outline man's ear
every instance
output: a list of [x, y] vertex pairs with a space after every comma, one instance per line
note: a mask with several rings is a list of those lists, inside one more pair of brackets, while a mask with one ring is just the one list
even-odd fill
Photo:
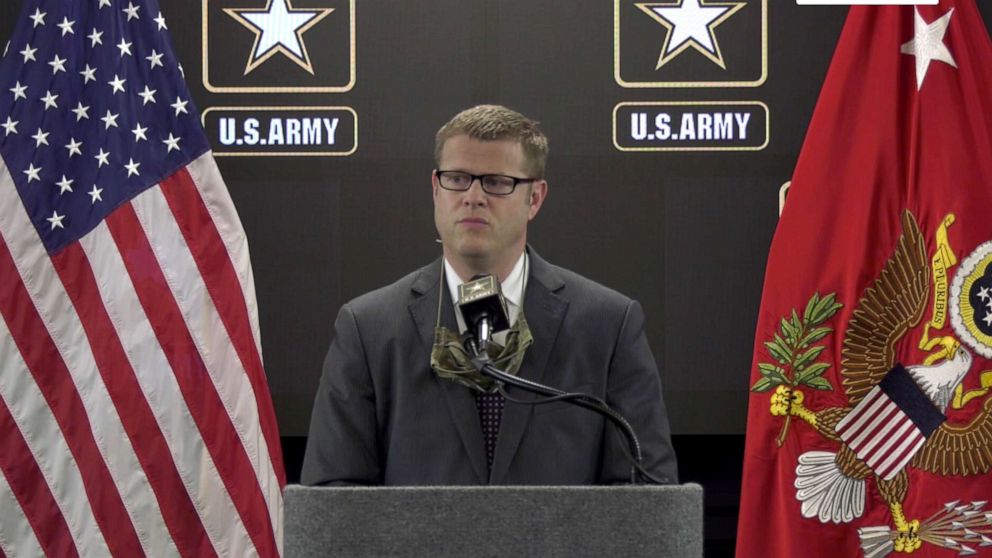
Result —
[[529, 219], [533, 219], [537, 215], [545, 200], [548, 194], [548, 185], [547, 181], [542, 179], [533, 183], [529, 195], [528, 203], [530, 207], [529, 214]]

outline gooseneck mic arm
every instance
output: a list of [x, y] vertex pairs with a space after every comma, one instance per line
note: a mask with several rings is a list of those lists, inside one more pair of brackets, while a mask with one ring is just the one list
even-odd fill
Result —
[[[621, 445], [625, 455], [632, 463], [631, 484], [643, 483], [666, 484], [646, 471], [641, 465], [642, 455], [640, 444], [631, 426], [627, 420], [603, 401], [588, 394], [566, 392], [508, 374], [493, 365], [486, 350], [493, 333], [510, 328], [506, 304], [501, 292], [499, 283], [493, 275], [479, 275], [458, 287], [458, 308], [468, 329], [467, 335], [463, 339], [463, 344], [473, 358], [472, 363], [480, 373], [496, 380], [497, 387], [507, 400], [518, 403], [535, 405], [555, 401], [566, 401], [601, 414], [614, 424], [624, 435], [629, 450]], [[547, 397], [534, 400], [521, 400], [510, 397], [503, 389], [504, 384]]]
[[[601, 414], [613, 423], [625, 437], [629, 450], [625, 455], [632, 463], [631, 484], [668, 484], [665, 480], [656, 478], [643, 468], [641, 446], [633, 428], [623, 416], [608, 406], [604, 401], [587, 394], [567, 392], [506, 373], [493, 365], [485, 351], [480, 351], [475, 338], [469, 334], [464, 341], [465, 347], [473, 357], [472, 363], [480, 373], [494, 379], [505, 397], [514, 401], [533, 404], [557, 401], [565, 401]], [[502, 388], [503, 383], [533, 393], [549, 397], [538, 401], [521, 401], [508, 398]]]

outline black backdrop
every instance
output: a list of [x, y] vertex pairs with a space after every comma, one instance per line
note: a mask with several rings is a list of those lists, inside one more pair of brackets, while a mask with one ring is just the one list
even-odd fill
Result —
[[[348, 299], [389, 282], [436, 257], [429, 183], [434, 131], [457, 110], [486, 101], [505, 104], [541, 121], [551, 140], [550, 198], [531, 227], [531, 241], [543, 256], [639, 299], [646, 311], [648, 336], [660, 366], [683, 478], [706, 485], [706, 555], [728, 555], [733, 547], [753, 336], [768, 247], [776, 225], [780, 187], [790, 177], [847, 9], [843, 7], [799, 7], [791, 0], [739, 0], [747, 5], [715, 29], [726, 69], [691, 49], [655, 70], [666, 30], [637, 9], [633, 0], [594, 1], [508, 0], [354, 1], [354, 75], [350, 63], [350, 0], [292, 0], [293, 8], [336, 8], [302, 35], [315, 72], [311, 75], [279, 53], [246, 76], [242, 73], [254, 39], [251, 33], [223, 12], [223, 8], [263, 8], [267, 0], [162, 1], [162, 8], [199, 110], [235, 107], [259, 113], [258, 107], [351, 107], [358, 120], [358, 146], [350, 156], [217, 158], [248, 235], [252, 253], [266, 369], [279, 420], [290, 480], [297, 479], [313, 397], [337, 308]], [[765, 103], [769, 116], [768, 144], [758, 151], [620, 151], [613, 144], [613, 109], [620, 102], [721, 102]], [[22, 1], [0, 1], [0, 43], [6, 43]], [[623, 87], [620, 82], [717, 82], [722, 84], [696, 87]], [[261, 85], [271, 87], [323, 86], [332, 91], [299, 93], [236, 90]], [[987, 23], [992, 19], [992, 6], [979, 2]], [[619, 47], [622, 71], [615, 69], [614, 41]]]
[[[336, 310], [348, 299], [389, 282], [436, 257], [429, 182], [434, 131], [457, 110], [482, 102], [502, 103], [540, 120], [553, 145], [549, 164], [550, 198], [531, 228], [531, 242], [543, 256], [637, 298], [646, 308], [649, 338], [660, 367], [675, 434], [743, 434], [751, 353], [767, 250], [777, 222], [779, 187], [789, 179], [847, 8], [798, 6], [788, 0], [752, 0], [715, 30], [727, 67], [723, 69], [690, 48], [659, 71], [652, 70], [666, 30], [639, 11], [632, 1], [458, 0], [356, 2], [354, 9], [354, 80], [349, 91], [307, 93], [207, 91], [237, 84], [254, 36], [221, 11], [224, 7], [262, 8], [263, 0], [201, 0], [161, 3], [197, 107], [347, 106], [358, 115], [358, 146], [351, 156], [217, 158], [245, 226], [252, 252], [266, 369], [283, 436], [305, 436], [313, 397]], [[622, 152], [613, 145], [613, 107], [623, 101], [743, 101], [764, 102], [770, 115], [768, 145], [760, 151]], [[336, 8], [302, 37], [315, 68], [312, 77], [279, 52], [244, 79], [244, 85], [321, 86], [345, 90], [349, 77], [349, 0], [293, 0], [293, 8]], [[681, 80], [744, 81], [749, 86], [623, 88], [616, 78], [643, 82], [666, 72]], [[0, 41], [9, 35], [21, 1], [0, 3]], [[760, 86], [761, 44], [757, 39], [767, 31], [767, 70]], [[614, 35], [618, 33], [624, 75], [615, 76]], [[204, 53], [213, 71], [204, 77]], [[767, 23], [761, 21], [761, 6], [767, 6]], [[624, 24], [614, 26], [614, 9]], [[982, 2], [987, 20], [992, 11]]]

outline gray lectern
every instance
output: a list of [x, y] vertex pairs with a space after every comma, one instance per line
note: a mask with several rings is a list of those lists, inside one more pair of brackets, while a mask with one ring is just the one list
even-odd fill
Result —
[[285, 487], [285, 554], [286, 558], [338, 556], [468, 556], [615, 557], [648, 556], [655, 558], [702, 556], [703, 489], [697, 484], [675, 486], [543, 487], [415, 487], [393, 488], [316, 488], [293, 485]]

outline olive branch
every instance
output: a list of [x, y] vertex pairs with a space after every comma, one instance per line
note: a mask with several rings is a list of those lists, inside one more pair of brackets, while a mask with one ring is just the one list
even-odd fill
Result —
[[[782, 318], [780, 327], [771, 340], [763, 344], [775, 362], [759, 362], [758, 367], [761, 377], [751, 386], [751, 391], [760, 393], [769, 391], [777, 386], [784, 385], [791, 387], [806, 386], [819, 390], [834, 390], [833, 386], [823, 374], [830, 368], [830, 363], [815, 361], [827, 347], [817, 344], [834, 330], [822, 324], [835, 315], [843, 305], [836, 301], [835, 293], [831, 293], [822, 298], [815, 292], [808, 302], [801, 318], [794, 308], [791, 315]], [[787, 412], [785, 416], [785, 422], [778, 438], [778, 446], [782, 445], [791, 420], [791, 413]]]

